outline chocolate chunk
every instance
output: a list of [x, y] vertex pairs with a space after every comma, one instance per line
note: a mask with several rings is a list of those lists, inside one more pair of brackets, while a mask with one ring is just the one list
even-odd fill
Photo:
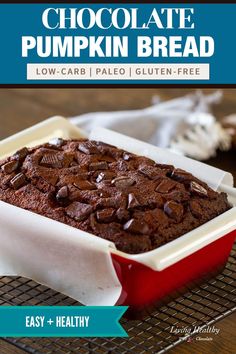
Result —
[[99, 183], [104, 179], [105, 179], [105, 174], [106, 173], [103, 172], [99, 173], [99, 174], [96, 179], [96, 182]]
[[76, 181], [78, 182], [74, 183], [74, 186], [80, 189], [81, 190], [92, 190], [96, 189], [96, 185], [86, 180], [79, 180], [81, 181]]
[[97, 211], [96, 216], [97, 216], [97, 220], [100, 222], [105, 222], [103, 223], [111, 222], [113, 220], [115, 212], [115, 209], [109, 208], [110, 209], [106, 209]]
[[69, 188], [69, 195], [68, 197], [69, 201], [73, 202], [74, 201], [83, 200], [83, 196], [81, 190], [80, 190], [72, 185], [71, 187], [71, 185], [67, 188]]
[[11, 174], [13, 172], [17, 169], [19, 165], [19, 161], [15, 160], [13, 160], [7, 163], [2, 166], [2, 170], [7, 174]]
[[[50, 198], [52, 201], [54, 196], [55, 198], [55, 189], [53, 185], [49, 182], [40, 176], [35, 177], [31, 178], [33, 177], [30, 178], [30, 183], [36, 187], [36, 188], [44, 193], [49, 193], [51, 197]], [[55, 199], [54, 197], [54, 201], [55, 203]]]
[[54, 146], [59, 147], [63, 146], [64, 142], [65, 141], [61, 138], [54, 138], [53, 140], [52, 138], [49, 142], [49, 144]]
[[117, 163], [117, 167], [119, 171], [125, 172], [129, 170], [129, 166], [125, 161], [120, 159]]
[[48, 168], [61, 168], [62, 166], [60, 159], [59, 159], [57, 154], [51, 153], [47, 154], [45, 154], [42, 158], [40, 162], [40, 165]]
[[159, 183], [155, 190], [156, 191], [162, 193], [169, 193], [176, 185], [176, 183], [175, 182], [170, 180], [171, 179], [164, 179], [160, 184]]
[[89, 170], [92, 171], [100, 170], [104, 170], [108, 169], [108, 165], [106, 161], [97, 161], [99, 162], [94, 162], [89, 165]]
[[197, 183], [193, 181], [190, 184], [190, 192], [194, 195], [196, 195], [202, 197], [206, 197], [208, 196], [208, 192], [207, 191], [204, 187]]
[[90, 154], [94, 154], [99, 153], [99, 150], [97, 146], [94, 142], [90, 141], [87, 141], [79, 143], [78, 150], [88, 155]]
[[132, 157], [131, 155], [125, 152], [123, 154], [123, 158], [125, 161], [129, 161]]
[[58, 190], [56, 197], [57, 200], [66, 199], [68, 196], [69, 195], [68, 188], [67, 186], [64, 186]]
[[125, 221], [129, 220], [130, 216], [130, 214], [128, 210], [124, 208], [121, 207], [117, 210], [116, 215], [119, 221]]
[[134, 218], [125, 223], [125, 225], [123, 227], [124, 230], [133, 233], [144, 234], [148, 234], [150, 232], [148, 224], [141, 220], [135, 219]]
[[99, 183], [103, 180], [109, 180], [113, 179], [116, 175], [114, 172], [110, 171], [107, 171], [103, 172], [99, 173], [99, 174], [96, 179], [96, 182]]
[[191, 212], [195, 218], [196, 217], [197, 219], [201, 219], [202, 215], [203, 215], [203, 211], [201, 206], [197, 201], [193, 200], [190, 203], [190, 208]]
[[181, 169], [177, 168], [178, 169], [174, 169], [171, 175], [171, 178], [175, 179], [177, 181], [184, 183], [189, 183], [193, 178], [193, 176], [189, 173]]
[[122, 177], [118, 177], [114, 179], [113, 179], [111, 183], [117, 187], [115, 188], [124, 189], [125, 189], [135, 184], [135, 180], [133, 178], [124, 176], [120, 176]]
[[117, 197], [110, 197], [108, 198], [102, 198], [102, 199], [98, 201], [97, 206], [100, 207], [100, 206], [103, 207], [112, 207], [116, 208], [119, 203], [119, 198]]
[[173, 201], [167, 201], [164, 206], [164, 210], [167, 215], [175, 220], [175, 221], [180, 222], [183, 218], [183, 216], [184, 210], [182, 205], [177, 203]]
[[48, 173], [48, 171], [43, 170], [39, 172], [39, 176], [43, 178], [46, 181], [53, 186], [55, 186], [57, 183], [59, 178], [57, 174], [56, 173], [54, 174], [55, 173], [52, 174]]
[[137, 199], [133, 193], [129, 193], [128, 196], [128, 209], [132, 209], [136, 207], [139, 207], [140, 205], [139, 201]]
[[65, 209], [66, 214], [77, 221], [82, 221], [85, 219], [92, 213], [93, 209], [91, 205], [86, 204], [75, 201], [75, 202], [72, 203], [66, 208]]
[[60, 161], [60, 167], [58, 168], [68, 168], [73, 160], [73, 155], [65, 153], [60, 153], [56, 156], [58, 156], [58, 160]]
[[21, 162], [24, 160], [29, 153], [29, 150], [25, 147], [19, 150], [15, 153], [14, 157]]
[[18, 173], [17, 175], [13, 177], [10, 181], [10, 185], [16, 190], [22, 187], [27, 184], [27, 181], [25, 175], [22, 173]]
[[147, 165], [143, 166], [140, 166], [138, 170], [141, 173], [147, 177], [152, 180], [156, 180], [166, 175], [166, 173], [165, 171], [152, 166], [148, 166]]

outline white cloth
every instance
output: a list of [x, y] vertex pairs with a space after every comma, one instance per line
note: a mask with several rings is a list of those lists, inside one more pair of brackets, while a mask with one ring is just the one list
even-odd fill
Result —
[[85, 114], [71, 118], [71, 122], [83, 129], [88, 133], [93, 129], [97, 127], [103, 127], [155, 145], [164, 148], [169, 148], [174, 151], [191, 157], [200, 160], [205, 160], [210, 157], [215, 155], [218, 148], [225, 150], [229, 148], [231, 139], [229, 134], [224, 130], [211, 113], [211, 106], [219, 102], [222, 96], [221, 92], [217, 91], [209, 95], [205, 95], [200, 91], [196, 91], [195, 93], [167, 101], [161, 102], [158, 96], [153, 98], [153, 105], [144, 109], [138, 110], [107, 112], [97, 112]]

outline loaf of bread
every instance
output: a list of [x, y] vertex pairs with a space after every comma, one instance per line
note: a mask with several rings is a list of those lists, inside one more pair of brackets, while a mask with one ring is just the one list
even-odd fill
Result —
[[18, 151], [12, 156], [0, 162], [0, 200], [58, 221], [114, 242], [118, 249], [132, 254], [150, 251], [194, 229], [228, 210], [230, 206], [226, 194], [215, 192], [206, 184], [187, 172], [170, 165], [159, 164], [145, 157], [138, 156], [101, 142], [86, 140], [69, 140], [55, 139], [48, 143], [31, 149], [25, 148]]

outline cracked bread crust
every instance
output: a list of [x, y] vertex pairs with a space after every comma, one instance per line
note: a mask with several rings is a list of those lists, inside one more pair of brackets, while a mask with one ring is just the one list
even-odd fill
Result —
[[173, 167], [175, 166], [159, 164], [145, 157], [138, 156], [104, 143], [87, 140], [69, 140], [55, 139], [48, 143], [31, 149], [23, 148], [12, 156], [0, 162], [0, 200], [58, 221], [114, 242], [117, 248], [122, 251], [133, 254], [150, 251], [194, 229], [230, 209], [226, 194], [216, 192], [188, 172]]

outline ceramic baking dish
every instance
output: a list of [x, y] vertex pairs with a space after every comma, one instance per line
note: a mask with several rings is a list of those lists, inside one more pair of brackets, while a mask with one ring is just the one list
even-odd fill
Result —
[[[236, 211], [235, 207], [207, 223], [169, 243], [152, 251], [141, 254], [131, 255], [117, 250], [113, 243], [58, 222], [8, 204], [0, 202], [1, 247], [0, 252], [0, 275], [19, 275], [28, 277], [47, 285], [70, 296], [87, 305], [127, 305], [134, 309], [141, 309], [163, 299], [194, 280], [199, 279], [224, 265], [229, 255], [236, 236]], [[232, 176], [225, 172], [186, 158], [104, 129], [97, 128], [89, 138], [106, 142], [134, 153], [145, 155], [157, 161], [169, 163], [192, 172], [215, 189], [227, 191], [231, 203], [236, 205], [235, 192]], [[7, 156], [24, 146], [33, 146], [48, 141], [53, 137], [74, 138], [84, 137], [87, 135], [61, 117], [54, 117], [0, 142], [0, 157]]]

